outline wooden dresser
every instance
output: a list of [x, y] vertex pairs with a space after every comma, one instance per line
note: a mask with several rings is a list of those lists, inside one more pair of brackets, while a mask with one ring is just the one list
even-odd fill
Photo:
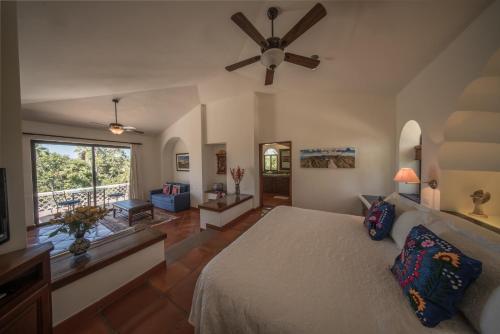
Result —
[[53, 248], [52, 243], [47, 243], [1, 255], [0, 256], [0, 333], [24, 334], [39, 333], [52, 333], [51, 287], [50, 260], [50, 252]]

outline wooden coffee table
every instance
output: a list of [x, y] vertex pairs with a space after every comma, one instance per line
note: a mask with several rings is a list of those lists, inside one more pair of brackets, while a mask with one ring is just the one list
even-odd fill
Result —
[[116, 218], [116, 213], [117, 209], [120, 211], [126, 211], [128, 215], [129, 226], [132, 226], [133, 217], [138, 214], [150, 211], [151, 218], [154, 219], [154, 207], [151, 202], [141, 200], [133, 199], [128, 199], [130, 200], [118, 201], [113, 203], [113, 217]]

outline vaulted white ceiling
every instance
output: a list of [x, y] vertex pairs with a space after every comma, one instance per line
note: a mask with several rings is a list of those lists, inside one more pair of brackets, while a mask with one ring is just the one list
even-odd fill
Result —
[[156, 2], [19, 2], [19, 34], [22, 101], [25, 119], [90, 126], [89, 122], [108, 123], [112, 117], [111, 96], [124, 97], [119, 106], [121, 122], [138, 127], [150, 133], [162, 131], [197, 104], [245, 90], [269, 92], [293, 89], [394, 95], [443, 49], [489, 4], [490, 0], [446, 0], [436, 1], [420, 0], [374, 1], [340, 1], [324, 2], [328, 15], [292, 44], [287, 50], [307, 56], [318, 54], [322, 62], [317, 70], [313, 71], [287, 63], [279, 67], [272, 87], [264, 87], [264, 67], [257, 63], [231, 73], [225, 71], [224, 66], [259, 53], [258, 46], [229, 19], [234, 12], [242, 11], [266, 37], [270, 35], [270, 26], [264, 12], [272, 5], [280, 7], [281, 13], [275, 23], [275, 35], [282, 36], [311, 8], [314, 2], [248, 2], [244, 1]]

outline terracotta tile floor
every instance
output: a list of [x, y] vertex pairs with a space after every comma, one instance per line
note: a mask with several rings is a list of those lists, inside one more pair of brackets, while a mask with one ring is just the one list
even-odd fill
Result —
[[[72, 334], [93, 333], [172, 333], [177, 334], [194, 333], [194, 329], [188, 322], [188, 318], [195, 285], [200, 272], [209, 261], [261, 218], [262, 210], [253, 210], [242, 217], [233, 225], [221, 232], [217, 232], [214, 236], [205, 242], [192, 248], [176, 261], [150, 275], [142, 285], [98, 312], [89, 319], [81, 319], [71, 332]], [[173, 239], [177, 241], [168, 240], [165, 244], [166, 248], [177, 242], [182, 240], [195, 233], [199, 233], [199, 212], [195, 210], [190, 210], [178, 214], [181, 219], [154, 227], [169, 233], [167, 239]], [[56, 330], [55, 334], [62, 333]]]

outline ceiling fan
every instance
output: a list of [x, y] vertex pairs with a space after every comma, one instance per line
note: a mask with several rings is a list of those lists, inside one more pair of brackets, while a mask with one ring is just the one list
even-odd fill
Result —
[[290, 45], [290, 44], [320, 20], [327, 14], [325, 7], [319, 3], [317, 3], [284, 37], [280, 38], [274, 36], [274, 21], [278, 15], [279, 11], [276, 7], [270, 7], [267, 12], [267, 16], [271, 21], [271, 37], [266, 39], [259, 32], [243, 13], [239, 12], [231, 16], [231, 19], [250, 37], [261, 47], [261, 55], [255, 56], [241, 61], [225, 67], [227, 71], [232, 71], [259, 61], [266, 67], [265, 85], [273, 84], [274, 72], [278, 65], [285, 61], [312, 69], [315, 69], [319, 64], [318, 56], [307, 57], [283, 51]]
[[[123, 133], [124, 132], [132, 132], [140, 134], [144, 134], [144, 132], [142, 131], [137, 130], [135, 127], [131, 126], [125, 126], [119, 123], [118, 124], [117, 113], [117, 105], [119, 102], [119, 98], [115, 98], [112, 100], [114, 104], [115, 118], [115, 122], [113, 123], [109, 123], [107, 127], [111, 133], [118, 135], [119, 135]], [[103, 125], [105, 124], [101, 124], [99, 125]]]

